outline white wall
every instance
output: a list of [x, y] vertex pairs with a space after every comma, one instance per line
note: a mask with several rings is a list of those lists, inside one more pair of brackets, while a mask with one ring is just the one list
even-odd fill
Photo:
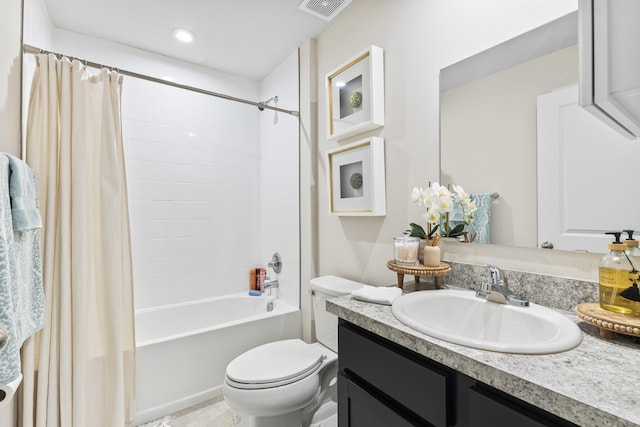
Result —
[[22, 19], [22, 0], [3, 0], [0, 16], [0, 136], [0, 150], [20, 156], [20, 109], [21, 87], [21, 71], [22, 63], [21, 59]]
[[49, 18], [48, 12], [43, 0], [24, 0], [24, 43], [38, 47], [42, 49], [51, 50], [53, 47], [53, 37], [54, 29]]
[[[489, 0], [480, 2], [472, 0], [444, 1], [403, 0], [391, 2], [384, 0], [368, 0], [355, 3], [317, 40], [318, 93], [324, 94], [324, 78], [326, 74], [356, 53], [373, 44], [383, 47], [385, 58], [385, 99], [386, 122], [384, 128], [368, 133], [385, 138], [386, 164], [387, 214], [384, 218], [329, 217], [323, 153], [327, 150], [362, 137], [356, 136], [339, 143], [327, 141], [325, 130], [325, 96], [318, 97], [318, 149], [316, 153], [318, 168], [318, 274], [335, 274], [373, 284], [391, 284], [396, 276], [385, 267], [392, 254], [392, 237], [400, 234], [412, 222], [421, 221], [422, 210], [409, 202], [411, 187], [438, 180], [439, 96], [439, 69], [577, 9], [577, 0]], [[524, 256], [531, 260], [531, 254], [522, 255], [518, 250], [495, 252], [494, 263], [507, 268]], [[552, 254], [541, 254], [549, 259], [529, 267], [544, 270], [554, 262]], [[495, 248], [485, 247], [478, 256], [491, 256]], [[476, 254], [470, 254], [463, 259], [473, 261]], [[585, 276], [594, 277], [593, 268]]]
[[[20, 112], [21, 84], [21, 49], [22, 27], [21, 23], [22, 5], [22, 0], [3, 0], [0, 15], [0, 151], [20, 156]], [[18, 400], [14, 398], [13, 404], [0, 409], [0, 425], [10, 427], [17, 426], [16, 405]]]
[[[24, 0], [23, 20], [24, 24], [23, 33], [23, 44], [35, 46], [42, 49], [51, 50], [52, 48], [54, 28], [51, 24], [46, 7], [43, 0]], [[23, 57], [23, 72], [22, 98], [24, 101], [22, 104], [22, 142], [26, 141], [26, 122], [28, 115], [30, 88], [36, 65], [34, 56], [26, 53]]]

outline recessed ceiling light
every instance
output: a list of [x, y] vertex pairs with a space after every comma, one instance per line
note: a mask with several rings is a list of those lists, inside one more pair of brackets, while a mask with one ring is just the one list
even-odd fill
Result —
[[173, 34], [176, 39], [184, 43], [191, 43], [194, 39], [194, 35], [190, 31], [183, 29], [176, 29]]

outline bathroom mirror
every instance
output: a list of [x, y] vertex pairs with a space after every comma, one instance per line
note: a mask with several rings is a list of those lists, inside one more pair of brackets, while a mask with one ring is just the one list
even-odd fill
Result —
[[[538, 96], [576, 85], [579, 79], [578, 16], [577, 11], [442, 69], [440, 75], [440, 184], [461, 184], [468, 193], [498, 193], [499, 197], [492, 202], [491, 243], [519, 247], [541, 247], [542, 242], [538, 235], [538, 197], [537, 100]], [[617, 202], [633, 204], [618, 209], [638, 210], [640, 202], [617, 200]], [[606, 242], [595, 246], [601, 253], [606, 251]], [[592, 175], [600, 173], [597, 167], [588, 171]], [[607, 181], [607, 176], [601, 176], [601, 181]]]
[[[640, 144], [624, 137], [579, 105], [578, 89], [580, 60], [578, 45], [578, 15], [576, 11], [441, 70], [440, 79], [440, 184], [461, 184], [469, 194], [498, 194], [491, 204], [491, 243], [507, 246], [551, 248], [570, 251], [606, 252], [610, 237], [603, 233], [613, 230], [640, 230], [640, 221], [637, 217], [640, 201], [628, 194], [628, 185], [612, 185], [612, 182], [628, 183], [637, 182], [636, 168], [623, 166], [624, 160], [640, 158]], [[479, 210], [475, 217], [481, 218], [488, 212]], [[606, 198], [607, 206], [601, 204]]]

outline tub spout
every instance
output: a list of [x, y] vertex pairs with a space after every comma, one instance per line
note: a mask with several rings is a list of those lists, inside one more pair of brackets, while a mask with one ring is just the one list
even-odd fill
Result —
[[276, 289], [276, 295], [275, 293], [276, 298], [278, 296], [277, 292], [279, 287], [279, 281], [277, 280], [270, 280], [272, 281], [267, 281], [263, 284], [262, 289], [263, 293], [267, 293], [268, 295], [272, 295], [272, 289]]

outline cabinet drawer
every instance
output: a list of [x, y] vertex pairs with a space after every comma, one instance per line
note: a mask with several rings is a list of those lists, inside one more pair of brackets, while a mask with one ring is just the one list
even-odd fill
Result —
[[396, 402], [436, 427], [444, 427], [454, 424], [453, 387], [455, 372], [440, 366], [430, 364], [422, 357], [341, 320], [339, 328], [339, 370], [349, 376], [356, 376], [380, 391]]
[[578, 427], [571, 423], [518, 400], [512, 397], [507, 397], [498, 392], [483, 386], [474, 386], [468, 389], [469, 393], [469, 427], [484, 427], [488, 426], [497, 427], [564, 427], [571, 426]]
[[352, 381], [340, 374], [339, 381], [340, 386], [338, 413], [340, 426], [357, 427], [413, 427], [415, 424], [405, 419], [391, 408], [373, 396], [367, 391]]

